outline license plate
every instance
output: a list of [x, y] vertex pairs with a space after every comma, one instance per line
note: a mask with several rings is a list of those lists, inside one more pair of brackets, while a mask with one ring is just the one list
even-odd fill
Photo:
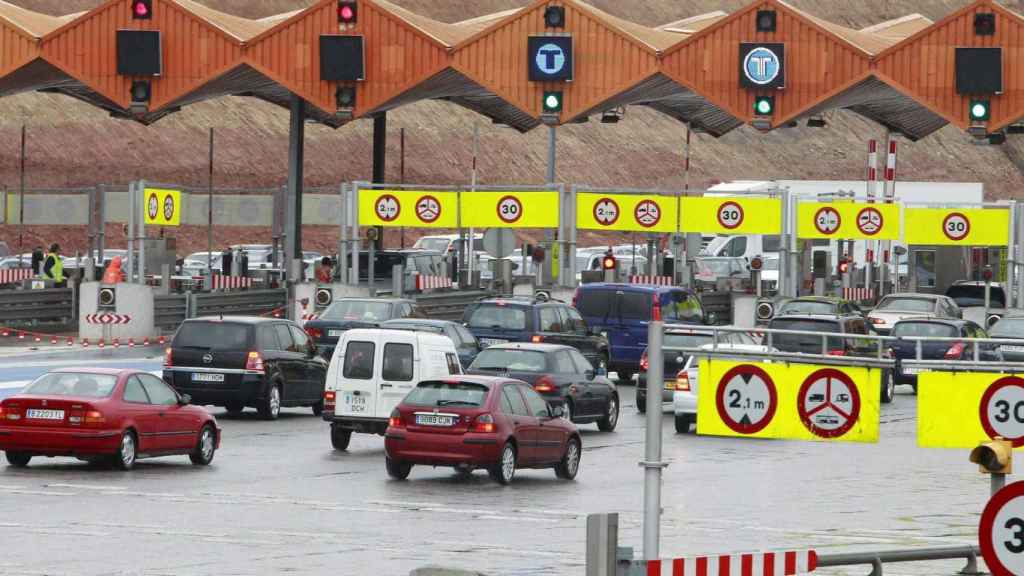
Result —
[[192, 373], [192, 380], [196, 382], [224, 382], [224, 374], [216, 373]]
[[484, 338], [480, 338], [479, 341], [484, 347], [488, 347], [493, 345], [504, 344], [510, 342], [506, 339]]
[[675, 391], [676, 382], [674, 381], [666, 381], [664, 387], [667, 390]]
[[454, 417], [446, 415], [424, 414], [417, 414], [415, 417], [416, 424], [426, 426], [450, 427], [454, 425]]
[[358, 396], [351, 393], [347, 393], [343, 396], [344, 400], [344, 405], [348, 412], [357, 413], [365, 413], [367, 409], [367, 398], [363, 396]]
[[926, 369], [918, 367], [904, 367], [902, 370], [903, 374], [908, 375], [916, 375], [922, 373]]
[[26, 418], [30, 419], [53, 420], [64, 420], [64, 410], [33, 409], [26, 410]]
[[1024, 352], [1024, 346], [1014, 345], [1004, 345], [1000, 346], [1000, 350], [1006, 352]]
[[333, 329], [329, 330], [328, 331], [328, 336], [332, 338], [339, 338], [344, 334], [345, 330]]

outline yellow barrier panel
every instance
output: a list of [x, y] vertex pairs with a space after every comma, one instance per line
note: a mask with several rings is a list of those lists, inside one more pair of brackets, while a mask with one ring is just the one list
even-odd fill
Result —
[[896, 204], [838, 202], [830, 203], [807, 202], [798, 204], [798, 237], [804, 239], [865, 239], [896, 240], [900, 239], [900, 206]]
[[1024, 375], [985, 373], [924, 372], [918, 376], [918, 443], [920, 447], [939, 448], [972, 448], [997, 436], [1013, 442], [1016, 449], [1024, 445]]
[[514, 228], [559, 228], [559, 193], [554, 191], [478, 191], [476, 192], [464, 192], [462, 196], [462, 226], [485, 228], [499, 227]]
[[372, 189], [361, 189], [359, 193], [359, 223], [365, 226], [375, 225], [389, 227], [437, 228], [457, 228], [457, 193], [452, 191], [423, 191]]
[[153, 188], [145, 188], [143, 197], [144, 201], [144, 220], [147, 225], [170, 226], [180, 226], [182, 208], [181, 201], [181, 192], [176, 190]]
[[577, 196], [577, 225], [578, 229], [676, 233], [677, 229], [678, 198], [673, 196], [654, 195], [610, 194], [579, 192]]
[[933, 245], [998, 246], [1008, 244], [1009, 209], [967, 209], [905, 208], [905, 243], [912, 245]]
[[777, 198], [719, 197], [683, 197], [681, 201], [682, 216], [681, 221], [681, 232], [690, 232], [726, 234], [782, 234], [781, 200]]
[[839, 367], [801, 364], [735, 361], [703, 358], [699, 364], [700, 393], [698, 397], [697, 433], [706, 435], [825, 441], [878, 442], [879, 432], [880, 393], [881, 371], [875, 368]]

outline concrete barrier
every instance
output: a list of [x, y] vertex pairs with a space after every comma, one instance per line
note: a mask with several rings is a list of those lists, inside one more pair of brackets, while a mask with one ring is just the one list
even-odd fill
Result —
[[[318, 288], [328, 288], [332, 291], [333, 301], [347, 297], [354, 297], [365, 298], [370, 297], [369, 287], [365, 286], [355, 286], [344, 284], [331, 284], [301, 283], [294, 286], [294, 301], [292, 305], [292, 316], [298, 323], [302, 324], [312, 316], [318, 314], [323, 311], [315, 306], [315, 296]], [[303, 300], [307, 301], [304, 307]]]
[[[80, 285], [79, 308], [79, 337], [93, 340], [118, 338], [124, 345], [130, 337], [140, 342], [143, 338], [156, 336], [154, 320], [154, 292], [152, 287], [145, 285], [122, 283], [114, 285], [116, 292], [115, 310], [98, 310], [98, 292], [102, 285], [96, 282], [85, 282]], [[107, 326], [88, 322], [89, 315], [105, 312], [130, 316], [130, 321], [125, 324], [114, 324]]]

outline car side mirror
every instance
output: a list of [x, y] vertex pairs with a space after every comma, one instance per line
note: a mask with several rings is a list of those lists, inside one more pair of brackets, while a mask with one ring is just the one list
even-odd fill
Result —
[[556, 406], [549, 406], [549, 411], [552, 418], [559, 418], [564, 417], [565, 413], [564, 408], [561, 404]]
[[595, 377], [596, 372], [592, 369], [584, 371], [584, 374], [587, 380], [593, 380]]
[[183, 406], [185, 405], [189, 405], [191, 402], [191, 396], [188, 394], [181, 394], [178, 398], [178, 404]]

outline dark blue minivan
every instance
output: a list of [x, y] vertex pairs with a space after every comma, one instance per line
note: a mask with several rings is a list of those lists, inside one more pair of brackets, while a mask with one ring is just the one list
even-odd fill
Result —
[[701, 303], [694, 292], [681, 287], [614, 283], [591, 283], [580, 285], [574, 297], [574, 305], [592, 330], [606, 334], [610, 347], [609, 370], [618, 372], [620, 380], [628, 381], [639, 368], [642, 352], [647, 348], [647, 332], [655, 302], [659, 305], [663, 322], [674, 324], [704, 324], [706, 319]]

